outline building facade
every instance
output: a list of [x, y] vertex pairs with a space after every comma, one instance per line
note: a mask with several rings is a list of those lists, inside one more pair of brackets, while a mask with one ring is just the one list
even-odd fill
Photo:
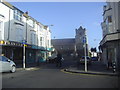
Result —
[[100, 46], [102, 53], [102, 59], [105, 65], [106, 64], [108, 67], [108, 63], [114, 63], [115, 61], [117, 69], [119, 67], [120, 59], [119, 55], [120, 51], [120, 2], [107, 2], [107, 5], [103, 7], [103, 23], [102, 21], [101, 25], [103, 32], [103, 38], [101, 42], [100, 41]]
[[[83, 43], [86, 33], [86, 29], [81, 26], [77, 29], [76, 28], [76, 33], [75, 38], [61, 39], [52, 39], [52, 44], [55, 49], [65, 55], [71, 56], [69, 55], [80, 56], [78, 57], [84, 56], [84, 41]], [[88, 46], [88, 42], [86, 38], [86, 46]], [[88, 48], [86, 49], [87, 51], [88, 52]], [[86, 54], [88, 55], [88, 53]]]
[[53, 46], [57, 52], [58, 51], [62, 53], [62, 54], [69, 55], [72, 53], [74, 53], [75, 47], [75, 39], [73, 38], [69, 38], [67, 39], [52, 39], [52, 41], [51, 41]]
[[28, 12], [25, 12], [25, 13], [16, 7], [7, 2], [3, 1], [1, 2], [0, 3], [0, 38], [0, 44], [1, 48], [0, 49], [3, 54], [17, 63], [22, 63], [23, 57], [23, 46], [25, 43], [26, 47], [26, 63], [35, 63], [39, 58], [37, 57], [42, 57], [42, 60], [46, 60], [47, 56], [48, 54], [49, 56], [49, 52], [48, 52], [51, 47], [51, 34], [50, 30], [48, 26], [42, 24], [30, 16], [29, 16]]

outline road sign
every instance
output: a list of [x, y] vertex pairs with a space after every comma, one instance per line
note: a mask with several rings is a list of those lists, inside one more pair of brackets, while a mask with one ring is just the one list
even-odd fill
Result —
[[25, 47], [28, 47], [26, 46], [28, 45], [24, 44]]
[[22, 40], [22, 44], [26, 44], [26, 40]]

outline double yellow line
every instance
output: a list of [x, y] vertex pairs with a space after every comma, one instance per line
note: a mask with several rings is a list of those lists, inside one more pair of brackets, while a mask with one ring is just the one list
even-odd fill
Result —
[[64, 73], [75, 75], [80, 75], [93, 76], [101, 76], [99, 75], [88, 74], [78, 73], [70, 72], [64, 71], [64, 69], [59, 70]]

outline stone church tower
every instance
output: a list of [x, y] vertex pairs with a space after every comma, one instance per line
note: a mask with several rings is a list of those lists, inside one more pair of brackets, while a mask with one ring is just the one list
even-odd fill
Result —
[[[79, 57], [80, 55], [80, 57], [84, 55], [84, 45], [83, 41], [86, 34], [86, 29], [81, 26], [79, 28], [74, 31], [76, 31], [75, 40], [75, 45], [76, 51], [78, 55]], [[88, 44], [87, 38], [86, 41]]]

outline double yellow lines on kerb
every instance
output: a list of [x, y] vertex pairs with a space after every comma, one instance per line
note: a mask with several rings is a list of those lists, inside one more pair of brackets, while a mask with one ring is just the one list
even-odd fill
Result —
[[70, 72], [64, 71], [64, 69], [59, 70], [64, 73], [75, 75], [80, 75], [93, 76], [102, 76], [100, 75], [96, 75], [90, 74], [78, 73]]

